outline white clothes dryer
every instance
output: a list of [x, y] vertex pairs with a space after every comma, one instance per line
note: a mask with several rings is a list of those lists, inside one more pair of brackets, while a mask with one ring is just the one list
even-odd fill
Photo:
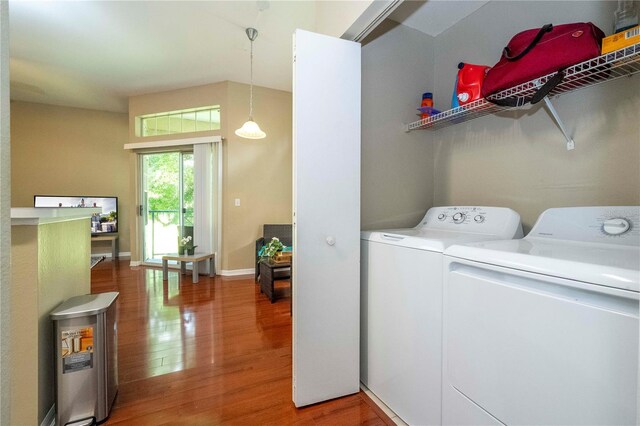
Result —
[[380, 399], [407, 423], [419, 425], [441, 424], [441, 366], [443, 250], [451, 244], [469, 242], [523, 237], [519, 214], [510, 209], [493, 207], [434, 207], [429, 210], [421, 222], [414, 228], [361, 232], [361, 381]]
[[638, 366], [640, 255], [640, 206], [627, 207], [585, 207], [550, 209], [542, 213], [531, 232], [522, 240], [496, 241], [451, 246], [445, 252], [444, 327], [443, 423], [450, 425], [488, 424], [531, 425], [624, 425], [636, 423]]

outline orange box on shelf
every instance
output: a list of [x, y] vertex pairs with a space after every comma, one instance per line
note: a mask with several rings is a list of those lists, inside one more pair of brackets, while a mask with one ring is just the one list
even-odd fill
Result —
[[635, 44], [640, 42], [640, 26], [636, 26], [629, 29], [612, 35], [604, 38], [602, 41], [602, 54], [604, 54], [627, 47]]

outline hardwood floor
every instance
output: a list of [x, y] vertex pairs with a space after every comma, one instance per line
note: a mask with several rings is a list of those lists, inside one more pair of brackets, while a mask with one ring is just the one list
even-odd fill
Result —
[[301, 409], [296, 409], [291, 400], [291, 317], [289, 313], [290, 294], [287, 282], [276, 283], [277, 301], [272, 304], [260, 292], [252, 277], [201, 277], [197, 285], [192, 284], [190, 275], [181, 276], [178, 271], [170, 271], [168, 281], [163, 282], [161, 268], [128, 267], [128, 260], [116, 262], [104, 261], [92, 270], [92, 292], [119, 291], [118, 346], [119, 392], [107, 424], [158, 424], [319, 425], [390, 425], [394, 424], [363, 392]]

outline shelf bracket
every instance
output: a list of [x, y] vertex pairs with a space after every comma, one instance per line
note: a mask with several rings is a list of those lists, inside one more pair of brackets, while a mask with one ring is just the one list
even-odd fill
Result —
[[556, 123], [559, 127], [565, 138], [567, 143], [567, 150], [573, 150], [575, 147], [575, 143], [572, 137], [568, 133], [565, 127], [563, 122], [559, 116], [555, 108], [547, 96], [546, 95], [543, 99], [549, 112], [550, 112], [554, 119]]
[[[575, 149], [575, 143], [573, 139], [569, 134], [566, 129], [563, 122], [559, 116], [557, 111], [551, 102], [548, 95], [543, 97], [543, 99], [548, 110], [551, 114], [564, 136], [566, 141], [566, 147], [568, 151]], [[544, 86], [539, 78], [535, 82], [536, 87], [540, 88], [540, 87]]]

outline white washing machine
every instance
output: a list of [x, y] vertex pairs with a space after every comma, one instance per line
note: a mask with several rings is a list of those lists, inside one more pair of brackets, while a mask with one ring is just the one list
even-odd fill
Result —
[[636, 423], [638, 364], [638, 329], [640, 268], [640, 206], [627, 207], [589, 207], [549, 209], [541, 215], [531, 232], [522, 240], [498, 241], [449, 247], [445, 252], [444, 328], [443, 423], [451, 425], [478, 424], [541, 425], [623, 425]]
[[443, 250], [451, 244], [495, 239], [522, 238], [522, 232], [519, 215], [511, 209], [491, 207], [436, 207], [429, 210], [423, 219], [415, 228], [362, 232], [361, 243], [361, 380], [369, 389], [407, 423], [420, 425], [441, 424], [441, 363]]

